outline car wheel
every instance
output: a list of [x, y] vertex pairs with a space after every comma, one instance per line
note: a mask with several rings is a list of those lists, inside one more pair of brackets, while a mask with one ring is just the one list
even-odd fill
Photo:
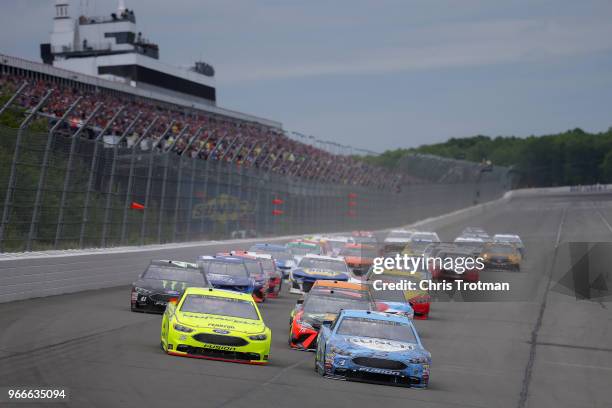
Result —
[[325, 376], [325, 370], [320, 365], [316, 363], [316, 358], [315, 360], [315, 369], [320, 376]]

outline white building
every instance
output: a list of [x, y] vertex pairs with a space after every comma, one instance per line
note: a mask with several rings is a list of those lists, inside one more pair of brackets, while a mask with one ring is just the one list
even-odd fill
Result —
[[45, 63], [60, 68], [127, 84], [133, 87], [152, 91], [199, 104], [216, 105], [216, 93], [213, 67], [203, 62], [197, 62], [191, 70], [166, 65], [159, 61], [159, 45], [147, 40], [138, 30], [134, 11], [127, 8], [123, 0], [120, 0], [116, 11], [105, 16], [82, 16], [74, 17], [69, 0], [56, 0], [56, 9], [50, 43], [41, 44], [41, 57]]

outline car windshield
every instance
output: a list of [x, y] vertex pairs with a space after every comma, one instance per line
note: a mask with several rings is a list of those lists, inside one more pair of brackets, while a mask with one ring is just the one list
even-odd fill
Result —
[[337, 296], [321, 295], [312, 293], [314, 294], [307, 297], [304, 303], [304, 312], [310, 314], [336, 314], [342, 309], [371, 310], [371, 303], [362, 296], [358, 294], [353, 294], [354, 297], [348, 296]]
[[303, 256], [309, 254], [313, 254], [320, 255], [321, 253], [321, 248], [316, 245], [312, 245], [288, 244], [288, 248], [292, 255]]
[[190, 294], [184, 300], [180, 310], [187, 313], [196, 313], [235, 317], [254, 320], [260, 320], [257, 312], [252, 302], [245, 300], [224, 297], [204, 295]]
[[262, 267], [259, 261], [246, 261], [245, 264], [248, 271], [250, 275], [259, 275], [263, 274], [263, 273]]
[[370, 248], [342, 248], [338, 255], [343, 256], [356, 257], [369, 258], [374, 258], [378, 255], [375, 250]]
[[264, 270], [265, 271], [271, 273], [275, 271], [276, 270], [274, 262], [272, 259], [260, 259], [260, 262]]
[[425, 241], [430, 242], [437, 241], [437, 238], [435, 234], [431, 233], [416, 233], [411, 236], [412, 241]]
[[498, 245], [494, 246], [491, 246], [486, 249], [486, 253], [487, 252], [495, 254], [513, 254], [515, 251], [514, 247], [507, 245]]
[[520, 239], [516, 237], [504, 236], [495, 236], [494, 239], [499, 242], [516, 243], [520, 243]]
[[200, 270], [192, 268], [185, 268], [157, 265], [150, 265], [145, 272], [143, 276], [144, 279], [160, 280], [182, 282], [197, 284], [205, 284], [204, 276]]
[[243, 263], [227, 262], [209, 262], [205, 269], [206, 273], [212, 275], [223, 275], [237, 277], [248, 277], [248, 273]]
[[414, 332], [410, 325], [406, 323], [376, 319], [352, 317], [344, 317], [337, 330], [337, 334], [351, 336], [367, 337], [391, 340], [410, 343], [417, 343]]
[[347, 272], [347, 267], [344, 261], [328, 260], [324, 259], [304, 258], [299, 262], [299, 268], [317, 269], [322, 270], [338, 272]]

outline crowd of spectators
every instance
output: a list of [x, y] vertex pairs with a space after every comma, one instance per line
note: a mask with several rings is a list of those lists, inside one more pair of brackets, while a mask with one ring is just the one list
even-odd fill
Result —
[[65, 126], [69, 129], [75, 130], [82, 126], [98, 104], [102, 104], [97, 114], [91, 118], [83, 135], [96, 138], [117, 112], [123, 109], [105, 134], [105, 139], [119, 141], [130, 147], [138, 142], [141, 150], [158, 149], [205, 160], [221, 160], [237, 166], [248, 166], [293, 177], [350, 185], [362, 185], [385, 189], [399, 190], [401, 185], [415, 181], [404, 173], [395, 173], [381, 167], [371, 165], [347, 155], [335, 154], [309, 144], [299, 142], [289, 137], [280, 129], [213, 113], [104, 89], [82, 86], [68, 85], [63, 81], [46, 81], [1, 73], [0, 78], [0, 92], [7, 95], [12, 94], [26, 81], [27, 86], [15, 101], [16, 105], [29, 109], [34, 108], [49, 89], [53, 89], [51, 96], [41, 109], [39, 114], [48, 117], [50, 124], [62, 117], [78, 97], [83, 98], [68, 115]]

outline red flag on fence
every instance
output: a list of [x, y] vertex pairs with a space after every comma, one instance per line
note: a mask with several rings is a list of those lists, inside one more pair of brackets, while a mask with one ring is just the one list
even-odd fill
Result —
[[283, 204], [285, 202], [282, 199], [276, 198], [272, 200], [272, 204], [277, 205]]
[[349, 193], [348, 195], [349, 199], [353, 199], [357, 198], [357, 194], [355, 193]]
[[144, 205], [136, 202], [132, 202], [131, 205], [131, 209], [138, 210], [144, 210]]
[[278, 209], [274, 209], [272, 212], [272, 213], [274, 216], [281, 215], [284, 213], [283, 211]]

